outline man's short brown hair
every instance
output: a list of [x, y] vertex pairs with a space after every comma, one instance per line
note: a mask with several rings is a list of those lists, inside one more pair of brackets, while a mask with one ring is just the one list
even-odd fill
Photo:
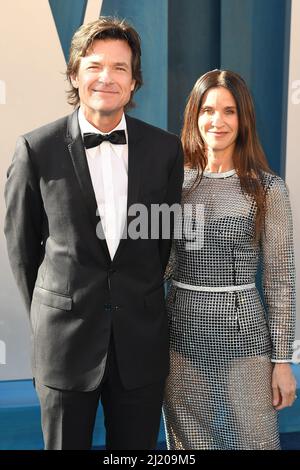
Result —
[[97, 20], [81, 26], [75, 33], [72, 39], [70, 50], [70, 55], [67, 67], [66, 75], [71, 87], [68, 92], [68, 103], [74, 106], [78, 105], [80, 101], [78, 89], [73, 86], [71, 78], [77, 75], [81, 58], [85, 56], [92, 45], [93, 41], [98, 39], [103, 40], [109, 39], [122, 40], [128, 44], [132, 52], [132, 76], [136, 83], [129, 102], [125, 108], [135, 107], [132, 99], [135, 92], [141, 87], [143, 83], [141, 67], [141, 47], [140, 38], [138, 34], [132, 26], [124, 20], [114, 17], [106, 17], [102, 16]]

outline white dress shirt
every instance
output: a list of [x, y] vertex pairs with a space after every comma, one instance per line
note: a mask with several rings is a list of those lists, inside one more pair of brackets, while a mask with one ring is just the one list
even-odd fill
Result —
[[[103, 142], [95, 148], [85, 149], [91, 178], [103, 229], [108, 247], [111, 259], [113, 259], [118, 247], [125, 226], [127, 210], [128, 167], [128, 139], [125, 116], [124, 113], [119, 124], [113, 129], [109, 133], [116, 130], [125, 130], [127, 143], [123, 145], [115, 145], [108, 142]], [[78, 115], [79, 126], [82, 134], [89, 132], [97, 133], [101, 134], [101, 132], [86, 120], [81, 108], [79, 108]]]

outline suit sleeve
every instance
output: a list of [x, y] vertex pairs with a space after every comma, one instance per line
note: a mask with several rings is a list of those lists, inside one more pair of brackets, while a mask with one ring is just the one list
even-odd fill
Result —
[[20, 291], [29, 313], [32, 296], [40, 260], [42, 233], [41, 225], [42, 209], [43, 205], [38, 182], [30, 157], [30, 151], [29, 146], [24, 137], [20, 137], [17, 143], [12, 163], [8, 170], [5, 191], [5, 199], [7, 209], [4, 228], [7, 244], [8, 255], [11, 267], [18, 287]]
[[[182, 145], [178, 139], [178, 147], [175, 162], [171, 171], [169, 179], [165, 202], [170, 207], [175, 204], [180, 204], [181, 200], [184, 170], [184, 161]], [[171, 239], [161, 239], [159, 247], [162, 267], [162, 272], [164, 273], [169, 259], [171, 246]], [[173, 234], [174, 226], [174, 221], [172, 221], [171, 226], [171, 234]]]

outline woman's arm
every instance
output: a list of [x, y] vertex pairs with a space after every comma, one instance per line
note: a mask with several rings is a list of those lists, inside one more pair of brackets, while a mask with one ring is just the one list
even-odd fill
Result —
[[296, 382], [293, 376], [289, 362], [292, 360], [295, 329], [296, 304], [295, 295], [295, 270], [293, 240], [292, 216], [288, 192], [284, 182], [278, 177], [274, 177], [267, 190], [266, 197], [266, 205], [265, 228], [262, 238], [263, 268], [263, 286], [272, 346], [272, 362], [275, 363], [272, 376], [273, 404], [277, 409], [281, 409], [292, 404], [295, 398]]

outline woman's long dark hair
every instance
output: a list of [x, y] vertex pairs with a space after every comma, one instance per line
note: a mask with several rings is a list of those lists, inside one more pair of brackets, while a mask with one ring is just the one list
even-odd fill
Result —
[[184, 115], [184, 121], [182, 133], [182, 140], [185, 156], [185, 165], [190, 168], [194, 168], [198, 169], [198, 173], [194, 187], [201, 181], [202, 173], [207, 165], [207, 157], [205, 147], [205, 143], [201, 136], [198, 125], [198, 119], [204, 95], [209, 89], [217, 87], [223, 87], [230, 91], [235, 100], [237, 108], [239, 124], [239, 129], [233, 156], [233, 161], [234, 167], [240, 180], [241, 188], [243, 192], [253, 197], [257, 206], [255, 229], [256, 239], [259, 239], [262, 230], [264, 226], [265, 210], [265, 191], [262, 179], [262, 171], [271, 172], [257, 134], [256, 127], [254, 107], [250, 93], [244, 80], [237, 74], [231, 71], [219, 70], [213, 70], [201, 76], [196, 82], [190, 94], [186, 107]]

